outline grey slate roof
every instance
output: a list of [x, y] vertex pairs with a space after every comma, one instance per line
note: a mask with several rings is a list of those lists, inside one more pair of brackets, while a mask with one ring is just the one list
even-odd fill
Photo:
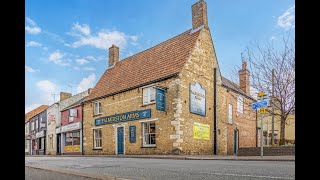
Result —
[[82, 98], [78, 101], [74, 103], [69, 106], [68, 106], [65, 108], [60, 111], [64, 111], [73, 107], [75, 107], [81, 105], [81, 104], [85, 99], [87, 96], [86, 96]]
[[222, 86], [223, 86], [234, 91], [235, 92], [240, 94], [244, 96], [253, 100], [255, 100], [254, 98], [249, 95], [247, 95], [244, 91], [240, 89], [239, 85], [237, 85], [237, 84], [222, 76]]

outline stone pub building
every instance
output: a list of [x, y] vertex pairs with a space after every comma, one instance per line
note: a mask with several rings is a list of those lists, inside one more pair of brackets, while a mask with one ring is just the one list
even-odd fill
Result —
[[192, 5], [192, 28], [170, 39], [143, 51], [119, 61], [119, 48], [113, 44], [109, 49], [109, 58], [108, 67], [90, 94], [85, 100], [83, 110], [83, 154], [234, 154], [239, 147], [256, 147], [256, 120], [255, 111], [251, 110], [251, 104], [254, 100], [249, 94], [249, 73], [244, 65], [240, 73], [240, 86], [222, 77], [219, 67], [208, 23], [207, 12], [207, 5], [205, 1], [201, 0]]

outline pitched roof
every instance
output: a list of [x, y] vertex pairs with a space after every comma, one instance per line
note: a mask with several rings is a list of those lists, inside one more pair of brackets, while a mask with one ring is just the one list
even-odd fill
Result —
[[82, 102], [84, 102], [84, 100], [88, 97], [86, 96], [82, 98], [78, 101], [74, 103], [69, 106], [68, 106], [61, 110], [62, 111], [64, 111], [71, 108], [81, 105]]
[[253, 100], [255, 100], [254, 98], [249, 95], [247, 95], [244, 91], [240, 89], [239, 85], [237, 85], [237, 84], [222, 76], [222, 85], [244, 96]]
[[47, 105], [42, 105], [34, 109], [26, 114], [25, 115], [25, 123], [29, 121], [31, 118], [47, 109], [49, 106]]
[[141, 86], [147, 83], [163, 79], [177, 74], [181, 71], [195, 44], [200, 31], [197, 31], [190, 34], [191, 29], [172, 38], [155, 46], [117, 62], [114, 67], [112, 67], [106, 70], [92, 91], [86, 100], [87, 101], [110, 95]]

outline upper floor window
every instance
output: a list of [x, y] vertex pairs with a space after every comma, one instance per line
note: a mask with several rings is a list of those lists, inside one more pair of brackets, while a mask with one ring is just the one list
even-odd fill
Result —
[[238, 112], [243, 113], [243, 105], [244, 107], [243, 101], [243, 97], [239, 95], [237, 99], [237, 110]]
[[29, 133], [28, 130], [28, 123], [26, 123], [25, 126], [25, 133], [29, 134], [27, 133]]
[[31, 131], [34, 131], [34, 122], [31, 122]]
[[98, 102], [94, 102], [94, 115], [96, 115], [102, 113], [102, 110], [101, 101], [96, 101]]
[[143, 104], [149, 104], [155, 102], [155, 88], [151, 87], [147, 87], [149, 88], [144, 88], [143, 91]]
[[232, 116], [232, 104], [229, 104], [228, 111], [229, 111], [228, 114], [228, 123], [231, 124], [233, 123]]
[[38, 120], [36, 120], [36, 131], [38, 128]]

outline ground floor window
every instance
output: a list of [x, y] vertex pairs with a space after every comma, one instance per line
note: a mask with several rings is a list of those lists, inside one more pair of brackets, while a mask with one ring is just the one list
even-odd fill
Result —
[[97, 149], [101, 149], [102, 147], [102, 129], [94, 129], [94, 148]]
[[65, 146], [80, 145], [80, 131], [78, 130], [79, 131], [67, 132], [66, 135], [65, 142]]
[[146, 147], [155, 147], [156, 145], [156, 133], [155, 122], [145, 122], [147, 123], [142, 123], [143, 133], [143, 146]]

